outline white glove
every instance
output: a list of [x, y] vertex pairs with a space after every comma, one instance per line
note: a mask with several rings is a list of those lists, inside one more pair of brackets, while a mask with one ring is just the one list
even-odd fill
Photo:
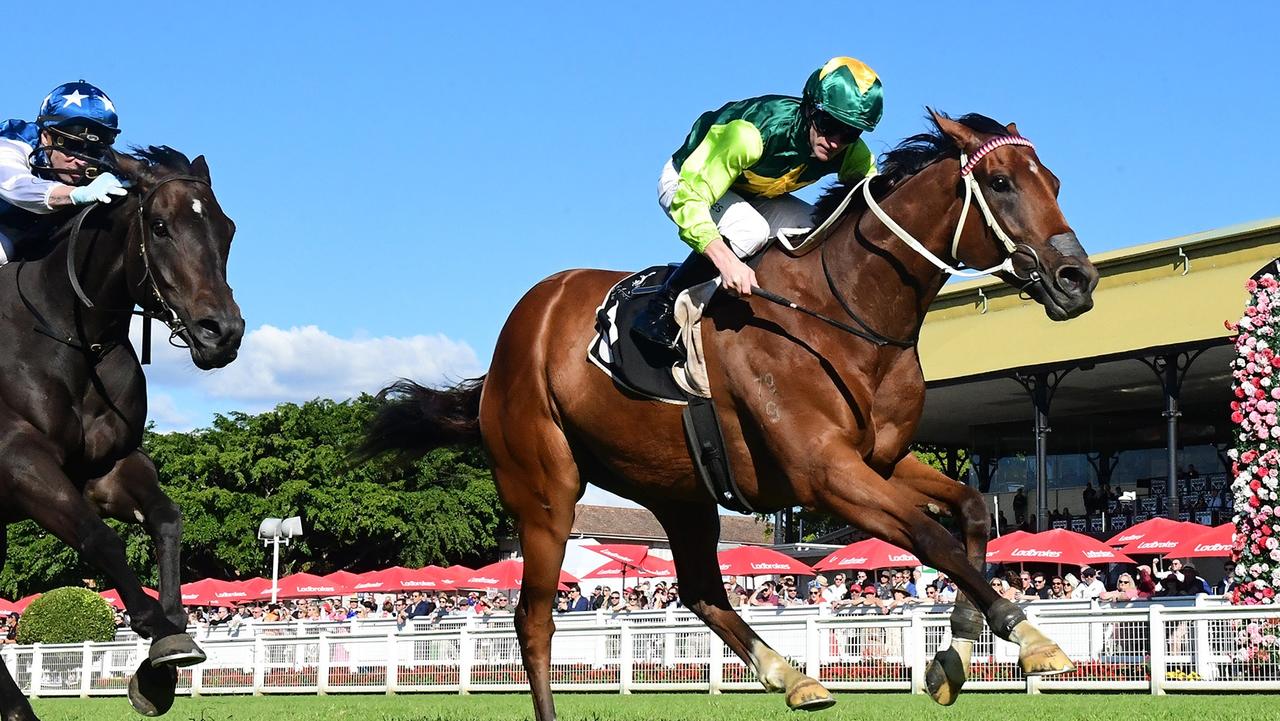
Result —
[[88, 185], [75, 188], [69, 195], [70, 200], [76, 205], [84, 205], [94, 202], [111, 203], [111, 196], [125, 196], [127, 191], [121, 182], [112, 173], [104, 173], [96, 178]]

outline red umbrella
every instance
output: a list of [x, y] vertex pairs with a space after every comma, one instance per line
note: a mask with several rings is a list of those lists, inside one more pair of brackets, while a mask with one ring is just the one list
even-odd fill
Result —
[[617, 561], [609, 561], [597, 568], [583, 575], [582, 579], [615, 578], [671, 578], [676, 576], [676, 570], [673, 562], [657, 557], [648, 557], [640, 567], [629, 566]]
[[598, 544], [596, 545], [585, 545], [581, 548], [598, 553], [606, 557], [620, 562], [625, 565], [633, 568], [641, 565], [648, 556], [650, 550], [647, 546], [635, 544]]
[[184, 606], [232, 606], [239, 602], [250, 600], [251, 596], [245, 582], [227, 581], [219, 579], [205, 579], [198, 581], [181, 585], [181, 601]]
[[22, 613], [31, 603], [42, 595], [41, 593], [34, 593], [13, 602], [12, 605], [18, 613]]
[[850, 544], [833, 552], [814, 565], [813, 569], [822, 571], [864, 569], [876, 569], [903, 566], [921, 566], [920, 560], [912, 553], [879, 539], [871, 538]]
[[354, 592], [355, 586], [360, 580], [361, 576], [357, 574], [343, 570], [339, 570], [321, 577], [326, 581], [333, 584], [341, 595]]
[[276, 598], [310, 598], [336, 596], [343, 595], [337, 585], [319, 576], [304, 572], [290, 575], [279, 579], [279, 590]]
[[757, 546], [739, 546], [717, 554], [721, 574], [731, 576], [754, 576], [789, 573], [790, 574], [815, 575], [815, 571], [809, 566], [791, 557], [771, 549]]
[[[457, 588], [484, 590], [508, 590], [521, 588], [522, 582], [524, 563], [516, 558], [490, 564], [474, 571], [466, 578], [457, 584]], [[568, 583], [579, 583], [578, 579], [561, 569], [559, 581], [561, 587]]]
[[1120, 547], [1123, 552], [1130, 554], [1134, 553], [1142, 555], [1159, 554], [1173, 547], [1176, 543], [1208, 530], [1208, 527], [1194, 523], [1177, 521], [1161, 517], [1156, 517], [1135, 525], [1116, 534], [1106, 541], [1107, 545]]
[[0, 614], [4, 614], [6, 615], [19, 613], [14, 603], [6, 600], [0, 599]]
[[244, 600], [254, 600], [267, 599], [271, 598], [272, 580], [260, 577], [255, 577], [238, 582], [248, 594]]
[[[125, 606], [118, 592], [114, 588], [98, 594], [102, 597], [111, 605], [117, 609], [124, 610]], [[160, 598], [157, 590], [146, 587], [143, 587], [143, 592], [155, 599]]]
[[454, 565], [442, 568], [437, 566], [429, 566], [426, 568], [434, 570], [438, 577], [440, 582], [444, 584], [447, 588], [457, 588], [461, 582], [470, 577], [476, 570], [460, 565]]
[[1063, 529], [1055, 529], [1016, 538], [988, 556], [987, 561], [997, 563], [1041, 562], [1071, 565], [1092, 565], [1117, 562], [1133, 563], [1129, 557], [1086, 535]]
[[987, 562], [992, 562], [993, 555], [1005, 548], [1008, 545], [1015, 542], [1022, 537], [1030, 536], [1033, 534], [1020, 530], [1016, 530], [1000, 536], [990, 541], [987, 547], [986, 558]]
[[440, 572], [444, 570], [433, 566], [420, 569], [411, 569], [399, 566], [361, 574], [353, 589], [358, 592], [381, 592], [411, 590], [442, 589], [446, 586]]
[[1235, 526], [1231, 521], [1214, 527], [1209, 528], [1200, 534], [1184, 540], [1168, 551], [1164, 552], [1164, 556], [1175, 558], [1206, 557], [1230, 557], [1233, 549]]

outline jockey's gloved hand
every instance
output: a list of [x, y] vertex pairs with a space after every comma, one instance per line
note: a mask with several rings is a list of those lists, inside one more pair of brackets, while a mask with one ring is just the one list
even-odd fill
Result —
[[69, 195], [70, 200], [76, 205], [85, 205], [93, 202], [110, 203], [112, 196], [124, 196], [127, 192], [123, 184], [112, 173], [104, 173], [96, 178], [88, 185], [75, 188]]

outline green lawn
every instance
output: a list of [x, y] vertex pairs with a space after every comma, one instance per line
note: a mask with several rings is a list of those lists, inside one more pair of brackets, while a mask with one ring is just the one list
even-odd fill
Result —
[[[1280, 695], [1184, 695], [1180, 696], [1048, 694], [1037, 696], [969, 693], [950, 709], [936, 706], [927, 697], [904, 694], [839, 694], [836, 707], [804, 718], [814, 721], [896, 721], [937, 719], [941, 721], [1256, 721], [1279, 717]], [[532, 706], [527, 696], [508, 694], [465, 695], [209, 697], [197, 699], [180, 698], [165, 718], [175, 721], [475, 721], [511, 721], [532, 719]], [[777, 721], [786, 710], [781, 696], [756, 693], [713, 696], [705, 694], [562, 694], [557, 695], [559, 717], [564, 721]], [[140, 721], [124, 698], [105, 699], [42, 699], [32, 703], [43, 721]]]

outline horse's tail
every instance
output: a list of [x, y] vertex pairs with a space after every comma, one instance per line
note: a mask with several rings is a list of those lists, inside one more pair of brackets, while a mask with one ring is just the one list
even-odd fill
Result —
[[375, 415], [366, 428], [364, 440], [355, 453], [356, 460], [366, 460], [387, 453], [393, 453], [405, 460], [415, 459], [439, 447], [461, 444], [479, 443], [481, 436], [479, 426], [479, 404], [485, 376], [464, 381], [450, 388], [438, 389], [428, 388], [407, 379], [403, 379], [385, 388], [378, 394]]

